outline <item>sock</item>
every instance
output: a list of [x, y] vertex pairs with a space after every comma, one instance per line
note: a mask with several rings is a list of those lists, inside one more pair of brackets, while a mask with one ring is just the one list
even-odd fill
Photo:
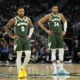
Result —
[[52, 49], [52, 61], [55, 60], [56, 60], [56, 54], [55, 56], [56, 52], [56, 49]]
[[17, 57], [16, 61], [18, 72], [22, 71], [21, 70], [21, 63], [22, 51], [17, 51]]
[[63, 61], [64, 59], [64, 49], [62, 48], [60, 49], [59, 50], [59, 60]]
[[[55, 55], [56, 53], [56, 49], [52, 49], [52, 61], [56, 60], [56, 55]], [[54, 71], [55, 70], [57, 70], [56, 61], [55, 63], [53, 62]]]
[[[64, 48], [60, 48], [62, 49], [59, 49], [59, 60], [62, 61], [64, 60]], [[63, 69], [63, 63], [60, 62], [60, 69]]]
[[31, 51], [25, 51], [26, 58], [25, 56], [24, 62], [22, 66], [24, 69], [28, 63], [30, 59]]
[[53, 63], [54, 70], [57, 70], [57, 66], [56, 63]]

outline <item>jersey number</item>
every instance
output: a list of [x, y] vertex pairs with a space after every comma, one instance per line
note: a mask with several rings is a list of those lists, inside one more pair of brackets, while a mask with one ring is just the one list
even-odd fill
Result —
[[25, 29], [23, 25], [21, 28], [21, 31], [25, 31]]
[[60, 25], [59, 24], [58, 22], [54, 22], [54, 25], [55, 27]]

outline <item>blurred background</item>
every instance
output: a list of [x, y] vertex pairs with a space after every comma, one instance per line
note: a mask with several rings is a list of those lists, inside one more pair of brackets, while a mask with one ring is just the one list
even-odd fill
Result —
[[[33, 34], [30, 40], [31, 44], [31, 59], [29, 63], [51, 63], [51, 51], [48, 47], [48, 36], [37, 24], [38, 20], [44, 16], [45, 15], [51, 12], [51, 7], [55, 4], [57, 4], [59, 8], [59, 12], [64, 14], [64, 15], [66, 18], [68, 22], [67, 34], [66, 35], [64, 38], [64, 48], [65, 52], [64, 57], [64, 61], [70, 63], [80, 63], [80, 3], [79, 5], [80, 0], [0, 0], [0, 63], [1, 63], [5, 64], [4, 63], [8, 64], [11, 63], [15, 63], [16, 61], [16, 53], [15, 53], [13, 48], [14, 44], [14, 40], [10, 38], [9, 37], [5, 31], [4, 32], [4, 28], [6, 24], [9, 20], [10, 19], [16, 16], [17, 15], [16, 13], [17, 7], [22, 6], [24, 7], [25, 11], [25, 16], [27, 16], [31, 18], [33, 23], [35, 27], [34, 33]], [[46, 21], [44, 24], [47, 29], [48, 29], [48, 26]], [[57, 61], [58, 59], [58, 50], [56, 53]], [[25, 56], [23, 53], [22, 62]], [[12, 28], [12, 33], [14, 32]]]

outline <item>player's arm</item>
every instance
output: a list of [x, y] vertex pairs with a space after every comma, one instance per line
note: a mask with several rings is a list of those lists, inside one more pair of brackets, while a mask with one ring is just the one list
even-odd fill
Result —
[[66, 33], [67, 29], [67, 21], [63, 14], [60, 14], [61, 19], [64, 25], [64, 31], [62, 33], [63, 38], [64, 37]]
[[50, 14], [49, 14], [45, 16], [38, 21], [38, 25], [46, 32], [51, 35], [53, 35], [53, 32], [45, 28], [46, 27], [42, 24], [45, 22], [50, 19]]
[[6, 23], [5, 30], [9, 36], [10, 37], [14, 39], [18, 37], [17, 35], [12, 35], [10, 30], [13, 26], [15, 23], [15, 19], [13, 17], [12, 20], [11, 18], [7, 24]]
[[32, 35], [34, 30], [34, 28], [33, 24], [30, 18], [28, 18], [28, 23], [30, 28], [29, 33], [29, 35], [27, 37], [29, 40]]

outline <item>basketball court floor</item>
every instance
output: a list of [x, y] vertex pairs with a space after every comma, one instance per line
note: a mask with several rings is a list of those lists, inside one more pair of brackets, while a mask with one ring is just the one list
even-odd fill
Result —
[[[53, 67], [52, 64], [28, 64], [26, 68], [27, 74], [28, 72], [28, 77], [23, 79], [19, 79], [22, 80], [80, 80], [80, 64], [64, 64], [64, 68], [69, 72], [72, 74], [69, 75], [64, 75], [66, 76], [62, 75], [58, 75], [54, 76], [56, 75], [51, 75], [52, 71], [53, 71]], [[8, 65], [4, 64], [0, 64], [0, 80], [18, 80], [17, 77], [17, 71], [16, 64], [10, 64]], [[60, 66], [58, 65], [57, 65], [58, 67]]]

